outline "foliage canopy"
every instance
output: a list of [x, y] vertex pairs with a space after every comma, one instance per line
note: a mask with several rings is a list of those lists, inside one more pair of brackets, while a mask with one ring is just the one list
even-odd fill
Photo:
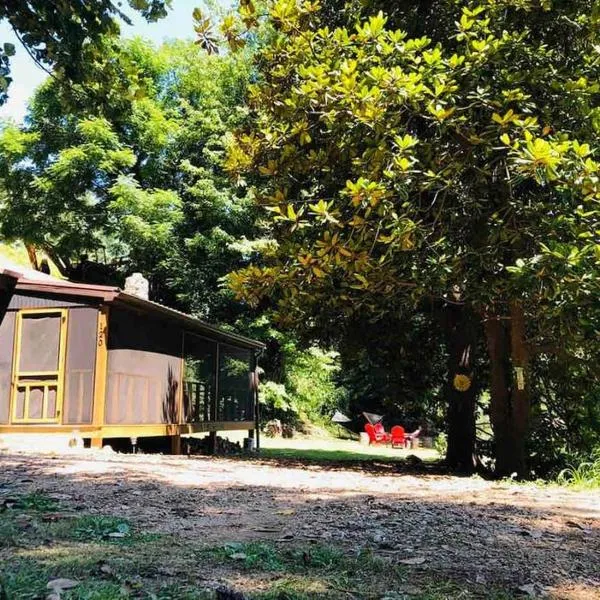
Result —
[[[110, 0], [51, 2], [44, 0], [5, 0], [0, 5], [0, 21], [6, 19], [17, 37], [35, 62], [43, 66], [52, 67], [59, 76], [64, 76], [71, 81], [92, 80], [89, 70], [90, 62], [99, 59], [106, 47], [107, 36], [115, 38], [119, 32], [118, 17], [127, 23], [132, 22], [121, 8], [121, 3]], [[172, 0], [128, 0], [129, 7], [139, 12], [147, 21], [155, 21], [165, 16]], [[8, 98], [8, 88], [12, 80], [9, 58], [15, 54], [14, 44], [6, 43], [0, 49], [0, 106]]]
[[435, 22], [418, 37], [390, 25], [382, 12], [363, 18], [364, 9], [357, 10], [358, 21], [329, 28], [329, 12], [318, 3], [280, 0], [269, 3], [266, 18], [272, 33], [256, 57], [261, 79], [249, 89], [254, 118], [252, 128], [239, 133], [228, 157], [228, 168], [236, 175], [256, 170], [262, 177], [258, 199], [271, 215], [270, 228], [279, 245], [278, 256], [264, 267], [250, 266], [231, 275], [229, 281], [238, 296], [255, 305], [274, 298], [281, 323], [311, 325], [319, 332], [339, 316], [365, 315], [384, 320], [405, 308], [441, 299], [468, 307], [485, 327], [491, 371], [492, 413], [501, 472], [524, 471], [524, 447], [531, 411], [532, 363], [539, 353], [572, 354], [593, 362], [599, 333], [598, 306], [600, 251], [600, 170], [596, 155], [599, 115], [597, 106], [599, 61], [597, 38], [599, 15], [597, 3], [586, 1], [568, 3], [484, 1], [434, 3], [445, 23]]

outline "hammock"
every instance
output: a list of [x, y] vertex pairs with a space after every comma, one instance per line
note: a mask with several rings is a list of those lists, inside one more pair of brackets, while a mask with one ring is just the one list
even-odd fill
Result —
[[338, 410], [337, 409], [331, 419], [333, 421], [332, 422], [340, 424], [343, 423], [348, 423], [352, 421], [351, 419], [342, 413]]
[[383, 420], [384, 417], [382, 415], [378, 415], [373, 413], [363, 412], [362, 414], [371, 425], [375, 425], [379, 423]]

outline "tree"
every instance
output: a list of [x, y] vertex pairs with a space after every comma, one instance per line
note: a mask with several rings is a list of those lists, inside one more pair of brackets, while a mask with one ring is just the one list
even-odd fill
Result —
[[[240, 106], [248, 76], [247, 60], [241, 56], [208, 57], [192, 43], [176, 42], [157, 49], [149, 43], [134, 39], [123, 43], [104, 57], [119, 76], [100, 104], [93, 101], [93, 95], [77, 93], [86, 86], [63, 81], [60, 77], [48, 80], [33, 97], [25, 126], [5, 125], [0, 136], [0, 207], [2, 234], [9, 239], [20, 239], [47, 252], [67, 277], [83, 279], [91, 277], [117, 282], [134, 269], [149, 275], [153, 297], [218, 320], [234, 309], [232, 299], [220, 289], [219, 278], [243, 263], [242, 254], [231, 244], [253, 235], [253, 208], [243, 192], [233, 190], [221, 165], [228, 130], [241, 124], [246, 114]], [[118, 89], [134, 85], [138, 92], [132, 95], [119, 96]], [[81, 255], [89, 256], [82, 266]]]
[[[256, 57], [261, 79], [249, 92], [255, 124], [239, 136], [229, 155], [229, 169], [236, 174], [258, 169], [264, 178], [258, 201], [271, 213], [271, 230], [279, 245], [277, 258], [264, 267], [250, 266], [229, 276], [237, 296], [255, 304], [272, 297], [282, 322], [323, 325], [335, 315], [366, 314], [376, 319], [398, 314], [407, 304], [440, 301], [464, 307], [485, 329], [491, 373], [491, 416], [496, 446], [496, 469], [499, 474], [526, 473], [526, 444], [531, 413], [532, 363], [536, 355], [563, 351], [562, 337], [585, 343], [598, 337], [598, 321], [584, 318], [598, 294], [600, 247], [598, 230], [599, 168], [594, 156], [600, 116], [595, 104], [599, 64], [596, 47], [597, 5], [590, 2], [442, 2], [452, 33], [434, 43], [427, 37], [410, 38], [403, 30], [388, 29], [382, 12], [355, 25], [332, 30], [325, 26], [318, 3], [279, 0], [268, 5], [271, 38]], [[449, 373], [454, 388], [463, 394], [474, 386], [468, 373]]]
[[[108, 36], [118, 37], [119, 27], [117, 17], [130, 24], [130, 20], [120, 7], [121, 3], [105, 0], [58, 2], [49, 2], [45, 0], [4, 0], [0, 5], [0, 20], [7, 19], [15, 34], [33, 60], [44, 68], [54, 68], [56, 74], [72, 81], [89, 80], [89, 63], [91, 58], [102, 54]], [[154, 21], [165, 16], [172, 0], [129, 0], [129, 6], [139, 12], [149, 21]], [[6, 42], [0, 50], [0, 105], [8, 98], [8, 89], [11, 82], [10, 58], [15, 52], [14, 45]]]
[[396, 319], [390, 318], [371, 323], [361, 318], [350, 319], [337, 345], [340, 351], [341, 367], [338, 379], [347, 392], [349, 405], [349, 414], [355, 417], [365, 411], [385, 415], [385, 424], [401, 423], [408, 431], [423, 427], [423, 435], [443, 431], [446, 409], [443, 392], [446, 376], [443, 327], [433, 316], [421, 313], [412, 314], [407, 312]]

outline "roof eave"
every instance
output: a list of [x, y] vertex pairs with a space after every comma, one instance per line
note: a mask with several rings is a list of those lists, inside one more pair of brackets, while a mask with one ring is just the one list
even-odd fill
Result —
[[64, 284], [57, 282], [41, 282], [24, 279], [20, 279], [17, 284], [17, 289], [21, 291], [31, 291], [45, 293], [51, 293], [87, 297], [96, 298], [110, 303], [119, 293], [119, 288], [113, 287], [85, 284], [78, 284], [67, 282]]
[[41, 293], [58, 294], [94, 298], [109, 304], [121, 304], [126, 306], [139, 308], [169, 318], [186, 325], [192, 330], [209, 335], [223, 342], [251, 349], [262, 350], [266, 347], [264, 343], [230, 332], [220, 329], [193, 317], [151, 301], [122, 291], [116, 287], [76, 283], [58, 280], [52, 281], [36, 281], [19, 278], [15, 288], [20, 291], [28, 291]]
[[135, 307], [159, 314], [189, 326], [190, 330], [194, 330], [201, 334], [207, 334], [223, 342], [251, 349], [262, 350], [267, 347], [264, 343], [241, 335], [226, 331], [211, 325], [199, 319], [170, 308], [134, 295], [120, 291], [110, 303], [118, 305], [121, 304], [126, 306]]

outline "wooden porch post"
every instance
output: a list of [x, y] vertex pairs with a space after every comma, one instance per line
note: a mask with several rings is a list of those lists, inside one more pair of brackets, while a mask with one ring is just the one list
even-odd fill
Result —
[[[214, 422], [218, 420], [218, 409], [220, 389], [220, 383], [219, 379], [220, 369], [220, 343], [217, 343], [216, 348], [215, 375], [214, 396], [212, 401], [211, 418]], [[211, 430], [209, 434], [209, 450], [210, 454], [216, 454], [217, 450], [217, 431], [213, 431]]]
[[[107, 371], [107, 362], [108, 354], [107, 350], [108, 332], [108, 307], [102, 306], [99, 310], [98, 314], [97, 337], [97, 343], [95, 367], [94, 388], [93, 425], [100, 430], [104, 424], [105, 420], [106, 387]], [[91, 439], [91, 448], [102, 448], [103, 438], [100, 435]]]

